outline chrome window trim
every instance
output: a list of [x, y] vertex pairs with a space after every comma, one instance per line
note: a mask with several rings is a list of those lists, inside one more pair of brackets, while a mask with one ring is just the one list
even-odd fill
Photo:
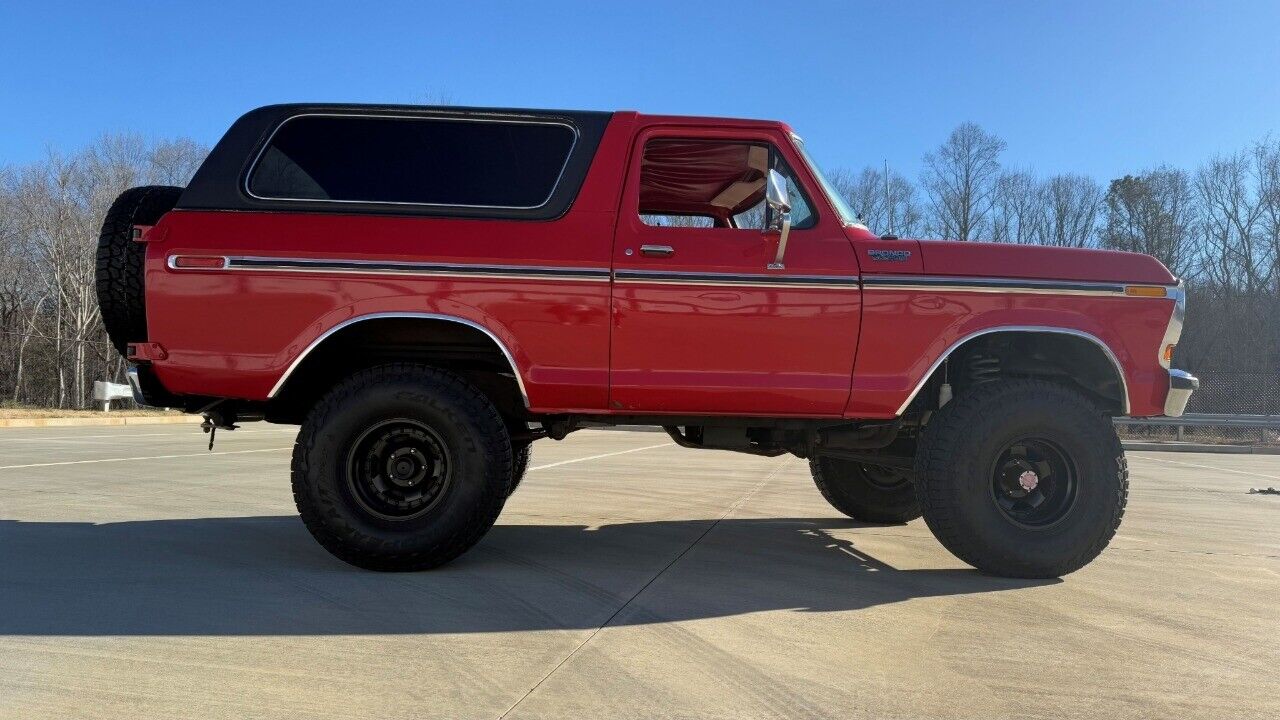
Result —
[[[423, 115], [323, 112], [293, 114], [277, 124], [259, 150], [243, 177], [241, 189], [247, 196], [257, 200], [283, 202], [422, 207], [517, 210], [531, 210], [543, 208], [551, 201], [559, 187], [580, 137], [578, 130], [573, 124], [559, 120], [512, 119], [504, 118], [481, 118], [447, 114]], [[250, 190], [250, 182], [261, 160], [282, 128], [293, 120], [306, 117], [326, 117], [392, 119], [428, 121], [453, 121], [504, 124], [523, 124], [560, 126], [570, 129], [572, 140], [560, 170], [547, 196], [540, 204], [527, 206], [462, 204], [340, 199], [318, 199], [259, 196]]]
[[325, 340], [337, 332], [356, 323], [369, 320], [395, 318], [441, 320], [458, 323], [480, 331], [494, 341], [510, 365], [526, 408], [531, 407], [523, 378], [511, 352], [503, 342], [491, 331], [479, 323], [457, 316], [434, 313], [404, 312], [380, 312], [350, 318], [330, 328], [315, 339], [295, 358], [277, 381], [268, 394], [268, 399], [275, 397], [284, 386], [290, 376], [308, 355]]
[[1002, 332], [1046, 333], [1069, 335], [1091, 341], [1101, 349], [1112, 364], [1121, 382], [1123, 399], [1122, 414], [1127, 416], [1130, 411], [1129, 391], [1123, 367], [1109, 346], [1099, 338], [1089, 333], [1075, 329], [1047, 326], [1006, 325], [987, 328], [970, 333], [953, 342], [928, 368], [906, 399], [898, 408], [895, 415], [900, 417], [920, 392], [933, 374], [954, 351], [970, 340], [985, 335]]
[[788, 135], [792, 143], [792, 148], [797, 154], [808, 170], [812, 178], [818, 182], [819, 189], [842, 227], [853, 227], [870, 230], [866, 225], [857, 220], [856, 211], [845, 202], [845, 206], [856, 215], [852, 218], [846, 218], [840, 210], [840, 205], [835, 196], [833, 198], [834, 186], [831, 187], [832, 192], [828, 192], [829, 179], [820, 171], [815, 160], [808, 154], [802, 137], [792, 130]]

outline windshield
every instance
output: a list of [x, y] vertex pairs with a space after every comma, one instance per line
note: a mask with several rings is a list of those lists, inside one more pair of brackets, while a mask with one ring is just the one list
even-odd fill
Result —
[[857, 215], [845, 199], [836, 189], [825, 176], [817, 164], [806, 150], [803, 140], [796, 135], [792, 135], [793, 141], [812, 173], [818, 180], [823, 191], [840, 216], [843, 225], [863, 226], [858, 219]]

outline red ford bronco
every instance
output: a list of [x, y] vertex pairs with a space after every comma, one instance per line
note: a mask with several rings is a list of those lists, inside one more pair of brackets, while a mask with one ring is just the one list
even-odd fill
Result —
[[1127, 497], [1127, 465], [1110, 417], [1180, 415], [1198, 381], [1169, 365], [1182, 325], [1184, 294], [1179, 280], [1151, 256], [1091, 250], [898, 239], [873, 235], [825, 179], [796, 134], [779, 122], [615, 113], [387, 106], [285, 105], [254, 109], [235, 123], [185, 188], [149, 187], [127, 190], [110, 209], [99, 242], [97, 293], [111, 341], [133, 362], [129, 374], [138, 402], [202, 413], [210, 431], [254, 420], [301, 425], [292, 461], [292, 489], [305, 526], [333, 555], [363, 568], [404, 570], [434, 567], [463, 553], [491, 527], [528, 465], [531, 443], [595, 425], [661, 425], [679, 446], [806, 458], [819, 491], [837, 510], [864, 522], [903, 523], [922, 516], [941, 543], [962, 560], [998, 576], [1047, 577], [1073, 572], [1096, 557], [1117, 530]]

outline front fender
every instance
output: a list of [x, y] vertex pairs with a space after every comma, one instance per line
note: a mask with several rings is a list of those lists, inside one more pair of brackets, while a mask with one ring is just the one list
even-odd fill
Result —
[[1123, 296], [1093, 296], [968, 292], [937, 292], [903, 289], [879, 289], [865, 293], [863, 329], [846, 416], [861, 418], [891, 418], [900, 415], [943, 361], [966, 341], [984, 334], [1004, 330], [1066, 333], [1089, 340], [1104, 350], [1123, 382], [1127, 414], [1160, 414], [1166, 390], [1165, 372], [1158, 362], [1158, 350], [1172, 310], [1172, 301], [1162, 298], [1143, 298]]

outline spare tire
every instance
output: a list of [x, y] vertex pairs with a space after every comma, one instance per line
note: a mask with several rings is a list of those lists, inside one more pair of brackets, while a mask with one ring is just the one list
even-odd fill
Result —
[[133, 241], [132, 228], [136, 225], [153, 225], [176, 204], [184, 188], [168, 186], [144, 186], [129, 189], [119, 195], [106, 214], [98, 242], [96, 261], [96, 287], [102, 321], [112, 344], [122, 355], [126, 355], [126, 344], [147, 341], [144, 282], [145, 244]]

